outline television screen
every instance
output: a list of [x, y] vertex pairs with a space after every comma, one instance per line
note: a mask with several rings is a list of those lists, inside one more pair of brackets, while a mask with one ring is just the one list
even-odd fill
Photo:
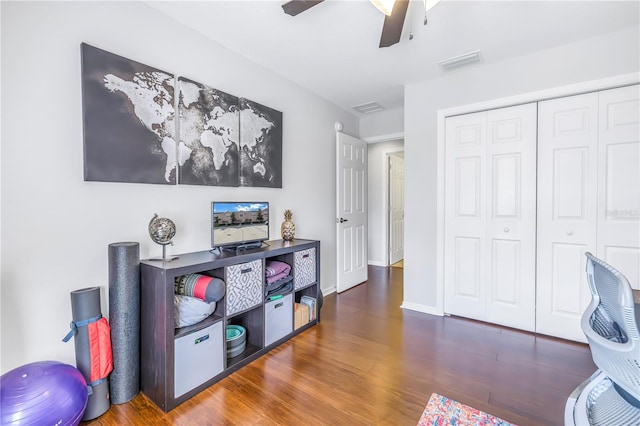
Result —
[[236, 247], [246, 244], [262, 242], [269, 239], [269, 202], [214, 202], [211, 203], [212, 217], [212, 247]]

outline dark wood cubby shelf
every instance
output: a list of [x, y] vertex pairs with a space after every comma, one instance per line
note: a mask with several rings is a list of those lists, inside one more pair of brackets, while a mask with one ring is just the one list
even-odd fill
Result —
[[[316, 324], [320, 320], [319, 313], [316, 319], [284, 336], [269, 345], [265, 345], [265, 321], [266, 303], [264, 293], [266, 283], [264, 271], [265, 263], [269, 260], [278, 260], [291, 264], [294, 288], [291, 292], [293, 302], [299, 302], [303, 295], [313, 296], [317, 301], [320, 290], [320, 241], [297, 239], [293, 241], [274, 240], [268, 241], [261, 247], [237, 252], [225, 250], [218, 252], [207, 251], [179, 254], [177, 259], [169, 261], [141, 260], [141, 391], [159, 407], [166, 412], [299, 333]], [[227, 296], [217, 302], [215, 311], [203, 321], [186, 327], [174, 328], [174, 283], [176, 277], [194, 273], [206, 275], [223, 279], [228, 287], [228, 268], [256, 261], [261, 265], [260, 300], [255, 305], [241, 311], [228, 314]], [[175, 374], [176, 370], [175, 343], [217, 324], [216, 323], [241, 325], [247, 329], [246, 349], [234, 358], [226, 358], [226, 344], [224, 329], [221, 337], [209, 342], [219, 360], [222, 356], [221, 370], [212, 377], [207, 377], [180, 396], [175, 395]], [[291, 308], [292, 322], [294, 313]], [[197, 369], [198, 365], [191, 367]]]

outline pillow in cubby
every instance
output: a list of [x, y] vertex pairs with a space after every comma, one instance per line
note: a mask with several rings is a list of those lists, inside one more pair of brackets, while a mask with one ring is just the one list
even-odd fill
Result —
[[215, 311], [216, 306], [216, 302], [206, 302], [193, 297], [174, 294], [174, 312], [175, 328], [185, 327], [199, 322], [205, 319]]

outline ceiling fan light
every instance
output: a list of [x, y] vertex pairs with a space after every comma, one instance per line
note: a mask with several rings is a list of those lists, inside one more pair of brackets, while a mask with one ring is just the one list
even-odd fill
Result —
[[372, 3], [379, 11], [388, 16], [390, 16], [392, 12], [395, 1], [396, 0], [371, 0]]
[[425, 13], [432, 8], [437, 4], [438, 4], [440, 0], [424, 0], [425, 6]]

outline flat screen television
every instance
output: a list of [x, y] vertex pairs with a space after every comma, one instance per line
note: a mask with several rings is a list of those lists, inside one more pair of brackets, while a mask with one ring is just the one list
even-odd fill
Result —
[[260, 247], [262, 242], [269, 239], [269, 202], [243, 202], [215, 201], [211, 203], [211, 240], [212, 248], [231, 248], [236, 249], [241, 248]]

